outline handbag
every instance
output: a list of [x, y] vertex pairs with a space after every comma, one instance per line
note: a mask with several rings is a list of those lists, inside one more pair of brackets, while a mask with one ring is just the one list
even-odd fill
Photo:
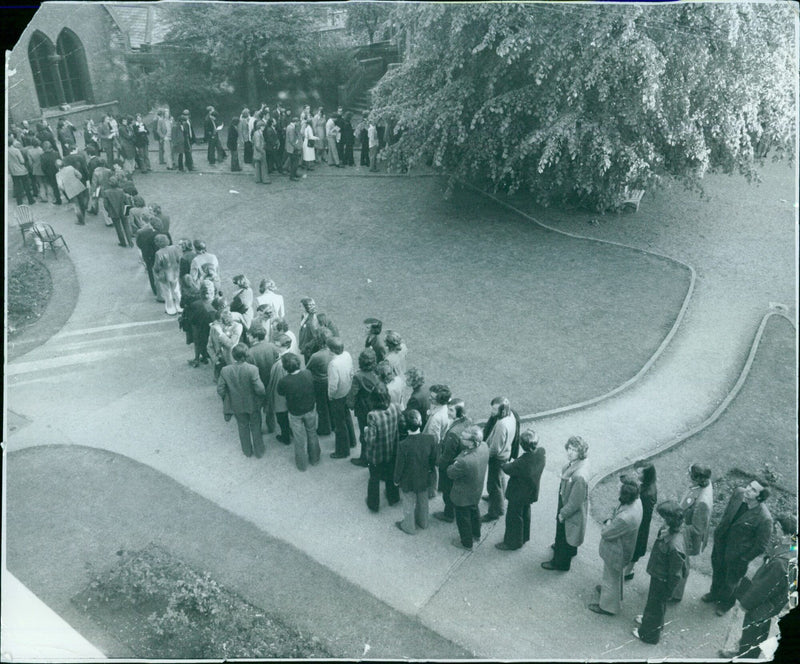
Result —
[[307, 147], [310, 148], [314, 148], [315, 146], [315, 144], [316, 138], [307, 138]]

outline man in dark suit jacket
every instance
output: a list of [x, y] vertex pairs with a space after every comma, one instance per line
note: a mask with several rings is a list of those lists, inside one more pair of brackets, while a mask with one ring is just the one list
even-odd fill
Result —
[[[123, 247], [129, 246], [133, 246], [132, 238], [127, 234], [124, 222], [125, 194], [119, 186], [119, 180], [115, 175], [109, 178], [107, 187], [102, 191], [103, 203], [108, 214], [112, 221], [118, 237], [119, 245]], [[151, 277], [151, 283], [154, 293], [156, 292], [155, 283]], [[155, 259], [155, 248], [153, 254], [153, 264]]]
[[404, 520], [396, 522], [396, 526], [410, 536], [416, 533], [416, 526], [423, 529], [427, 528], [429, 523], [428, 494], [429, 476], [436, 464], [436, 442], [433, 435], [420, 433], [421, 423], [421, 414], [416, 410], [412, 409], [404, 411], [403, 416], [408, 436], [399, 442], [394, 473], [394, 483], [401, 489], [404, 514]]
[[712, 583], [710, 591], [701, 598], [706, 603], [716, 603], [716, 615], [724, 615], [735, 603], [735, 594], [737, 587], [747, 571], [748, 564], [759, 555], [763, 554], [769, 542], [772, 526], [772, 517], [764, 503], [770, 492], [755, 480], [745, 486], [735, 490], [714, 533], [714, 542], [711, 559], [712, 565]]
[[148, 221], [136, 234], [136, 242], [137, 246], [141, 252], [148, 276], [153, 294], [160, 298], [158, 289], [156, 287], [153, 269], [155, 264], [155, 256], [157, 249], [155, 245], [155, 238], [158, 233]]
[[546, 461], [546, 451], [538, 446], [538, 434], [530, 428], [520, 435], [520, 444], [524, 452], [518, 459], [508, 462], [502, 466], [503, 472], [509, 476], [505, 495], [508, 501], [506, 513], [504, 540], [494, 545], [501, 550], [515, 550], [520, 548], [530, 539], [530, 505], [538, 500], [540, 480]]
[[[248, 361], [257, 367], [262, 382], [266, 387], [269, 383], [272, 368], [279, 356], [277, 347], [266, 340], [266, 331], [262, 324], [255, 324], [249, 329], [249, 333], [256, 343], [248, 350]], [[266, 420], [267, 429], [270, 434], [274, 432], [274, 419], [269, 417]]]
[[222, 368], [216, 390], [223, 400], [224, 414], [228, 420], [232, 414], [236, 419], [242, 451], [248, 457], [255, 455], [256, 459], [262, 457], [265, 450], [262, 437], [260, 408], [266, 395], [265, 387], [259, 376], [258, 368], [246, 362], [248, 350], [245, 344], [237, 344], [231, 351], [235, 363]]

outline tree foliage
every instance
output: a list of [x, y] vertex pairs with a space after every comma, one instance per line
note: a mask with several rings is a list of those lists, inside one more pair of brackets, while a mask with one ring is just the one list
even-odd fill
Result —
[[385, 152], [391, 167], [404, 168], [425, 161], [455, 175], [503, 190], [529, 189], [543, 204], [568, 200], [603, 210], [617, 206], [624, 188], [654, 187], [670, 176], [700, 190], [702, 176], [709, 170], [741, 173], [753, 180], [768, 148], [776, 156], [791, 155], [795, 139], [795, 99], [797, 80], [793, 14], [787, 4], [686, 4], [662, 6], [537, 4], [503, 4], [397, 6], [392, 20], [405, 30], [410, 52], [402, 66], [386, 75], [375, 89], [373, 115], [394, 125], [401, 138]]
[[375, 42], [375, 38], [378, 33], [386, 24], [390, 16], [390, 5], [379, 2], [348, 2], [346, 9], [346, 29], [360, 42], [366, 39], [370, 44]]
[[320, 27], [321, 10], [312, 6], [292, 3], [264, 6], [224, 3], [171, 3], [168, 9], [171, 28], [168, 34], [168, 43], [199, 60], [208, 59], [210, 65], [206, 76], [212, 88], [219, 91], [229, 90], [240, 102], [252, 105], [275, 96], [279, 92], [287, 90], [319, 98], [336, 93], [336, 84], [346, 77], [351, 58], [344, 43], [336, 37], [328, 37], [315, 29]]

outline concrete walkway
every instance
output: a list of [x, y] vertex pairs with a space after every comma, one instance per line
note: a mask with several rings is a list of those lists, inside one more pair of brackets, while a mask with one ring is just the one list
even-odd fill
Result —
[[[223, 421], [209, 370], [190, 370], [185, 363], [190, 354], [174, 321], [154, 301], [134, 251], [117, 247], [112, 232], [90, 216], [87, 228], [77, 228], [65, 210], [48, 209], [53, 225], [68, 236], [81, 287], [81, 296], [70, 322], [48, 342], [7, 366], [7, 409], [31, 420], [8, 439], [9, 450], [54, 442], [102, 447], [152, 466], [274, 536], [280, 537], [393, 607], [419, 618], [428, 626], [483, 658], [710, 658], [722, 645], [736, 615], [718, 619], [698, 599], [709, 584], [700, 574], [691, 577], [684, 602], [668, 614], [669, 625], [659, 646], [644, 646], [630, 635], [633, 617], [643, 609], [647, 577], [641, 572], [627, 587], [622, 614], [615, 618], [598, 617], [585, 609], [601, 576], [597, 528], [592, 524], [571, 572], [566, 575], [542, 571], [538, 563], [548, 558], [554, 531], [558, 471], [565, 460], [562, 443], [575, 432], [588, 439], [594, 472], [612, 468], [702, 421], [722, 399], [737, 378], [756, 327], [771, 300], [794, 304], [793, 208], [756, 194], [774, 192], [764, 186], [747, 201], [761, 226], [736, 228], [728, 224], [724, 200], [713, 205], [689, 202], [674, 210], [674, 219], [648, 220], [644, 211], [598, 227], [558, 227], [585, 235], [632, 243], [681, 259], [698, 269], [696, 292], [683, 323], [671, 345], [640, 383], [612, 399], [587, 409], [541, 420], [536, 425], [549, 458], [534, 516], [532, 542], [522, 551], [502, 554], [492, 546], [502, 538], [502, 522], [485, 529], [485, 541], [472, 554], [462, 554], [449, 543], [456, 528], [435, 521], [430, 530], [409, 538], [393, 527], [401, 511], [384, 506], [376, 516], [363, 508], [367, 471], [328, 457], [334, 440], [323, 439], [323, 464], [300, 476], [294, 468], [290, 450], [270, 439], [264, 460], [243, 458], [233, 425]], [[786, 174], [774, 168], [772, 187], [786, 196]], [[703, 219], [702, 227], [690, 228], [696, 219]], [[147, 197], [146, 177], [139, 186]], [[441, 509], [438, 497], [430, 509]]]

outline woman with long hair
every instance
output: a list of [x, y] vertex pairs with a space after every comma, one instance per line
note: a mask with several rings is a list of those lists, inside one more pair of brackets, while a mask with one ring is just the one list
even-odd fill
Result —
[[652, 463], [645, 461], [639, 461], [633, 465], [637, 472], [640, 485], [640, 496], [643, 514], [639, 529], [632, 559], [624, 571], [624, 580], [631, 580], [634, 576], [634, 567], [636, 562], [643, 557], [647, 550], [652, 516], [657, 500], [656, 471]]

